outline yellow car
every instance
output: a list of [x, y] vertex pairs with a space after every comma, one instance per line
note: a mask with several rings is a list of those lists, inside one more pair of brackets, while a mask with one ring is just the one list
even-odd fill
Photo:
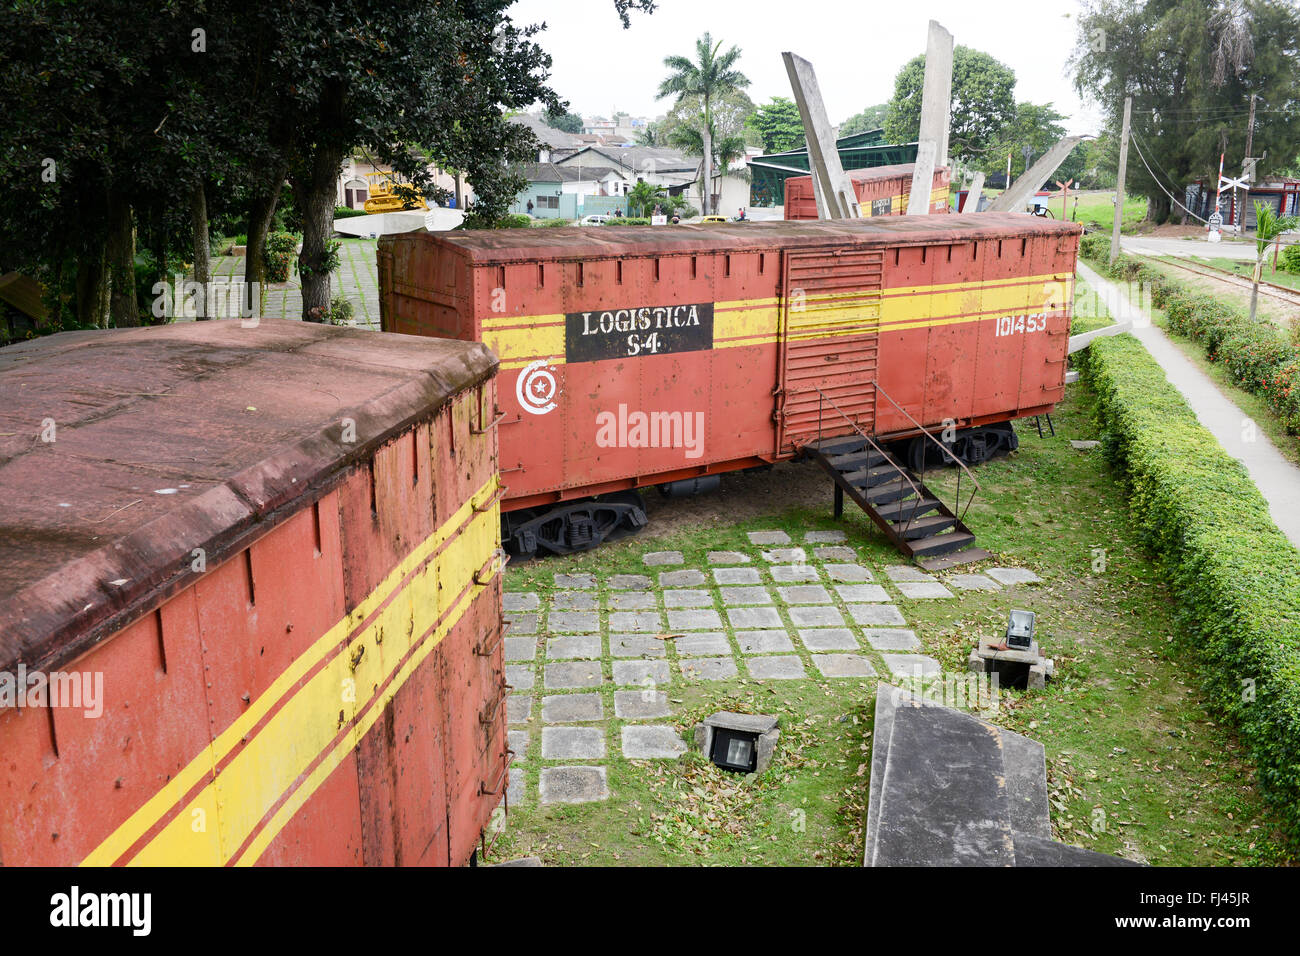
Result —
[[726, 216], [714, 215], [708, 215], [710, 216], [705, 216], [700, 220], [701, 224], [725, 223], [729, 221]]

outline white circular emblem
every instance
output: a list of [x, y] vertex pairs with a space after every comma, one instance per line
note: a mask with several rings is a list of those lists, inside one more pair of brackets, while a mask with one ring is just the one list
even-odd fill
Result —
[[533, 414], [541, 415], [547, 413], [555, 408], [558, 388], [553, 369], [543, 359], [531, 363], [522, 370], [516, 382], [516, 396], [523, 409]]

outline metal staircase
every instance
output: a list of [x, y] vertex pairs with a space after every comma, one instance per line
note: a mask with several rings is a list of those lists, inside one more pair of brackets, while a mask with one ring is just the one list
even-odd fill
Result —
[[[988, 551], [975, 547], [975, 536], [961, 519], [980, 486], [967, 467], [921, 425], [912, 421], [960, 467], [954, 506], [960, 507], [963, 472], [975, 486], [959, 515], [926, 486], [923, 481], [884, 450], [851, 419], [840, 414], [853, 429], [853, 434], [817, 439], [801, 446], [805, 456], [817, 462], [835, 482], [835, 518], [842, 517], [845, 494], [854, 501], [902, 553], [926, 570], [939, 570], [992, 557]], [[822, 399], [832, 408], [839, 411], [828, 397]], [[877, 385], [877, 392], [893, 402]]]

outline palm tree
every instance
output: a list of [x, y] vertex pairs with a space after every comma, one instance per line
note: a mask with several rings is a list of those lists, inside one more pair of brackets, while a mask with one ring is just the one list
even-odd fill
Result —
[[[746, 144], [744, 137], [735, 135], [719, 137], [715, 128], [710, 137], [713, 154], [710, 160], [716, 163], [717, 174], [714, 178], [729, 174], [747, 178], [748, 173], [729, 173], [730, 166], [735, 161], [745, 156]], [[688, 125], [682, 125], [673, 129], [668, 138], [668, 144], [681, 150], [688, 155], [701, 157], [701, 165], [697, 168], [701, 183], [707, 183], [701, 190], [702, 195], [707, 192], [711, 197], [713, 192], [711, 180], [706, 180], [703, 170], [704, 138], [699, 128]]]
[[668, 56], [663, 63], [671, 72], [660, 84], [659, 98], [675, 95], [677, 105], [692, 98], [698, 98], [701, 106], [701, 120], [698, 128], [702, 138], [701, 154], [704, 162], [704, 173], [702, 181], [702, 211], [706, 215], [711, 212], [711, 191], [713, 148], [712, 104], [716, 99], [749, 86], [749, 79], [733, 67], [741, 54], [735, 45], [724, 53], [719, 53], [723, 41], [714, 42], [707, 31], [696, 43], [696, 61], [683, 56]]
[[1277, 216], [1271, 205], [1255, 200], [1257, 255], [1257, 259], [1253, 275], [1250, 318], [1253, 322], [1256, 318], [1258, 287], [1261, 277], [1263, 262], [1270, 244], [1284, 233], [1300, 227], [1300, 216]]

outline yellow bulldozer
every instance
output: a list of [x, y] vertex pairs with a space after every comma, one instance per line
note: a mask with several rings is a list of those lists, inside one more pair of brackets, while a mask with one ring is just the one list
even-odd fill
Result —
[[369, 184], [368, 197], [362, 206], [367, 214], [382, 213], [409, 210], [428, 210], [428, 206], [423, 196], [411, 184], [399, 182], [390, 170], [366, 174]]

